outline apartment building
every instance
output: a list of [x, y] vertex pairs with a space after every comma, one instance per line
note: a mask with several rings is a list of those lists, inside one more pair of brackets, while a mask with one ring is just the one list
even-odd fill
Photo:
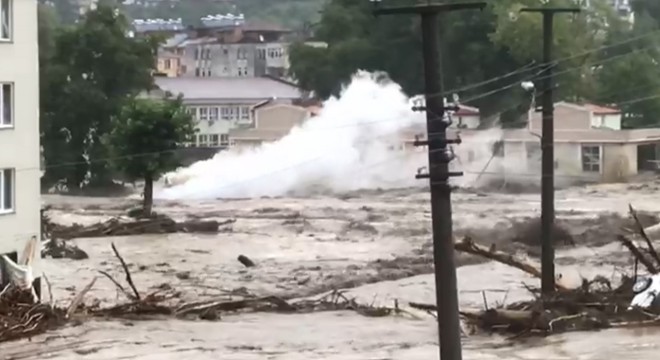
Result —
[[[29, 240], [34, 237], [40, 239], [40, 150], [38, 62], [37, 0], [0, 0], [0, 254], [5, 254], [14, 259], [20, 256]], [[39, 274], [39, 253], [35, 257], [33, 272]], [[38, 279], [35, 285], [38, 295], [40, 287]], [[7, 275], [0, 278], [7, 280]]]

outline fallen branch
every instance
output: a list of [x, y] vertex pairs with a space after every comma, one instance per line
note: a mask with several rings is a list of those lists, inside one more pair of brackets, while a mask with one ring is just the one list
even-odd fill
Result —
[[42, 226], [47, 229], [53, 239], [65, 239], [114, 236], [123, 236], [147, 234], [161, 234], [181, 232], [190, 233], [217, 233], [220, 227], [233, 224], [236, 220], [231, 219], [220, 222], [213, 220], [204, 221], [198, 220], [190, 220], [178, 222], [167, 216], [163, 215], [156, 215], [152, 217], [135, 219], [136, 218], [127, 218], [115, 217], [106, 221], [87, 226], [76, 224], [70, 226], [66, 226], [52, 223], [47, 217], [42, 217]]
[[126, 280], [133, 291], [135, 298], [139, 301], [141, 298], [139, 293], [133, 282], [131, 275], [131, 274], [126, 263], [119, 253], [114, 243], [110, 243], [113, 251], [115, 255], [119, 260], [126, 275]]
[[644, 239], [647, 245], [649, 252], [654, 259], [656, 264], [660, 265], [660, 257], [656, 251], [652, 243], [638, 217], [635, 209], [629, 203], [629, 211], [636, 224], [639, 235]]
[[647, 270], [649, 273], [654, 274], [658, 273], [658, 269], [656, 267], [639, 249], [632, 241], [623, 235], [619, 235], [618, 238], [621, 242], [632, 254]]
[[134, 295], [130, 293], [115, 279], [108, 273], [104, 271], [100, 270], [98, 270], [99, 273], [103, 275], [111, 281], [129, 300], [133, 301], [137, 300]]
[[95, 276], [86, 287], [75, 296], [68, 308], [67, 312], [66, 313], [66, 319], [69, 319], [78, 308], [81, 304], [83, 300], [85, 295], [89, 292], [95, 283], [97, 279]]
[[[486, 247], [475, 243], [470, 237], [465, 237], [460, 241], [455, 243], [454, 246], [455, 250], [465, 252], [474, 255], [479, 256], [514, 267], [537, 278], [541, 278], [541, 271], [534, 265], [505, 252]], [[565, 286], [556, 283], [555, 285], [558, 290], [568, 290]]]

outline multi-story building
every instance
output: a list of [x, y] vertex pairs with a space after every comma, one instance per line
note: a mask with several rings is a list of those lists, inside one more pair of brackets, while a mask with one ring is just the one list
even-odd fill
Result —
[[210, 23], [199, 29], [186, 40], [177, 45], [182, 55], [182, 76], [191, 77], [256, 77], [265, 75], [282, 76], [288, 67], [287, 50], [288, 44], [281, 39], [291, 31], [273, 25], [250, 23], [245, 23], [241, 18], [240, 22], [215, 26]]
[[[194, 147], [211, 148], [223, 148], [230, 145], [230, 130], [238, 128], [247, 129], [255, 127], [254, 106], [276, 99], [282, 104], [291, 104], [305, 97], [304, 93], [297, 87], [284, 81], [263, 77], [243, 78], [188, 78], [156, 77], [156, 89], [150, 92], [149, 96], [160, 98], [167, 92], [176, 95], [182, 95], [184, 103], [195, 120], [197, 133], [190, 145]], [[262, 122], [262, 128], [268, 125]]]
[[[0, 0], [0, 254], [9, 254], [9, 258], [14, 258], [21, 253], [30, 239], [34, 237], [40, 239], [40, 147], [39, 114], [37, 0]], [[39, 267], [39, 254], [36, 253], [34, 266]]]

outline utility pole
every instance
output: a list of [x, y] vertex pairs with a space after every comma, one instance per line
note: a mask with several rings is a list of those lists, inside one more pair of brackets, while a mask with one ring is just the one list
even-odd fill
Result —
[[416, 178], [428, 178], [430, 183], [436, 295], [439, 334], [440, 360], [462, 360], [460, 325], [458, 302], [456, 270], [454, 256], [454, 242], [452, 233], [451, 190], [448, 182], [449, 177], [462, 176], [463, 172], [450, 172], [448, 164], [454, 158], [447, 144], [460, 144], [460, 138], [447, 140], [446, 131], [451, 122], [445, 120], [445, 105], [441, 75], [441, 61], [439, 45], [439, 13], [468, 9], [482, 9], [486, 6], [485, 2], [437, 4], [423, 4], [399, 7], [373, 9], [375, 15], [413, 14], [421, 16], [426, 98], [425, 105], [413, 109], [426, 112], [427, 134], [427, 141], [415, 141], [415, 146], [428, 146], [429, 174], [418, 174]]
[[554, 15], [558, 13], [575, 13], [580, 12], [580, 8], [562, 8], [542, 7], [540, 8], [524, 8], [520, 12], [528, 12], [541, 13], [543, 17], [543, 62], [545, 69], [542, 73], [543, 84], [542, 105], [542, 135], [541, 139], [542, 161], [541, 222], [541, 241], [542, 253], [541, 258], [542, 272], [541, 287], [543, 296], [551, 294], [555, 291], [554, 240], [553, 231], [555, 214], [554, 203], [554, 126], [553, 69], [556, 64], [552, 64], [553, 32], [553, 25]]

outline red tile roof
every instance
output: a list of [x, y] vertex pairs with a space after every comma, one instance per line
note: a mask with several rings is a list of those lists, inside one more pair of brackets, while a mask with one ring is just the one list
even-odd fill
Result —
[[596, 115], [614, 115], [621, 114], [621, 112], [619, 109], [592, 104], [584, 104], [583, 106], [592, 112]]

